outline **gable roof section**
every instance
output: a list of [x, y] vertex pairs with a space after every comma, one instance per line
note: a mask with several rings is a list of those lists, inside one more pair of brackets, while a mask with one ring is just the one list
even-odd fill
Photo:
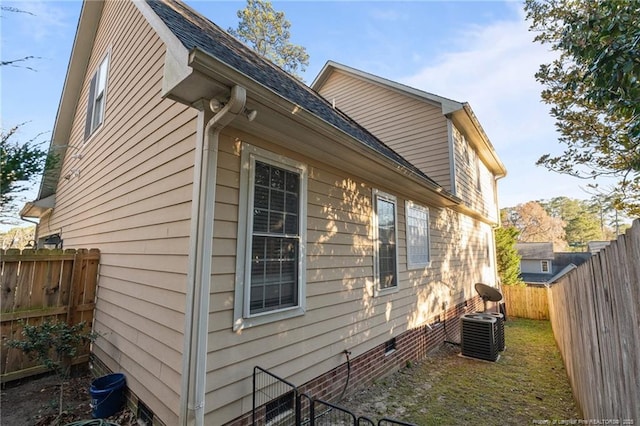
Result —
[[[70, 136], [73, 118], [84, 80], [84, 74], [88, 66], [92, 48], [102, 11], [104, 2], [99, 1], [84, 2], [81, 10], [71, 55], [68, 66], [62, 93], [55, 121], [49, 148], [49, 152], [61, 159], [65, 156], [66, 151], [69, 147], [68, 143]], [[53, 166], [44, 170], [40, 185], [39, 194], [36, 202], [30, 203], [20, 212], [20, 216], [38, 217], [48, 208], [52, 208], [63, 161], [55, 161]], [[47, 206], [44, 211], [38, 205], [37, 201], [42, 201]]]
[[212, 22], [182, 3], [163, 0], [147, 0], [148, 5], [167, 27], [189, 51], [199, 50], [243, 74], [278, 96], [306, 110], [330, 125], [362, 143], [376, 152], [425, 180], [432, 186], [437, 187], [439, 192], [446, 192], [432, 179], [404, 158], [390, 148], [345, 114], [334, 108], [323, 98], [311, 89], [268, 61], [264, 59]]
[[317, 92], [335, 71], [349, 74], [355, 77], [417, 99], [441, 107], [443, 115], [450, 117], [456, 126], [463, 129], [468, 133], [477, 135], [479, 142], [475, 142], [479, 154], [497, 177], [506, 177], [506, 168], [498, 156], [493, 146], [470, 106], [467, 102], [460, 102], [424, 91], [393, 81], [375, 75], [332, 61], [328, 61], [310, 86]]
[[[448, 203], [459, 204], [460, 200], [443, 188], [427, 175], [339, 110], [334, 108], [320, 95], [279, 68], [261, 57], [209, 20], [179, 1], [161, 0], [145, 0], [141, 2], [134, 0], [138, 8], [162, 39], [167, 47], [167, 58], [165, 62], [165, 79], [169, 80], [169, 86], [177, 84], [192, 72], [190, 60], [193, 54], [200, 52], [245, 77], [272, 94], [306, 111], [330, 127], [340, 132], [383, 158], [392, 162], [400, 169], [414, 176], [432, 191], [447, 199]], [[103, 1], [84, 1], [80, 16], [49, 149], [63, 157], [67, 148], [72, 123], [91, 53], [96, 32], [102, 13]], [[38, 198], [23, 209], [25, 217], [38, 217], [39, 209], [33, 209], [35, 202], [55, 195], [62, 165], [59, 161], [55, 166], [44, 171]], [[164, 96], [171, 90], [165, 81]]]
[[518, 252], [523, 260], [554, 260], [553, 243], [549, 242], [524, 242], [522, 243], [517, 243], [516, 248]]

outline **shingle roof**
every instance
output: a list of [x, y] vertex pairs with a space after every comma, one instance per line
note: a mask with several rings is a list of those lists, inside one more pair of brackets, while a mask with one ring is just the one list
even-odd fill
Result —
[[532, 243], [528, 242], [522, 243], [516, 243], [516, 248], [522, 259], [548, 259], [550, 260], [554, 258], [553, 243], [549, 242]]
[[430, 182], [434, 185], [440, 187], [435, 181], [339, 110], [334, 108], [323, 98], [304, 84], [261, 57], [212, 22], [179, 1], [159, 0], [146, 0], [150, 7], [187, 49], [200, 49], [225, 64], [242, 73], [287, 100], [294, 103], [359, 141], [380, 154]]

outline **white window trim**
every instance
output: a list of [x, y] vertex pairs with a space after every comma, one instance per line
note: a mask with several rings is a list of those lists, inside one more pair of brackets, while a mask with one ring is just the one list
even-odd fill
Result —
[[[400, 287], [398, 242], [398, 207], [397, 198], [394, 196], [376, 189], [372, 189], [372, 206], [373, 204], [372, 215], [373, 252], [374, 288], [374, 296], [380, 296], [398, 292]], [[380, 288], [379, 263], [378, 264], [379, 248], [378, 215], [377, 214], [377, 201], [379, 198], [393, 203], [395, 207], [394, 212], [395, 239], [396, 253], [395, 259], [396, 269], [396, 285], [392, 287], [383, 289]]]
[[[91, 76], [89, 83], [96, 77], [96, 85], [92, 94], [90, 84], [87, 102], [87, 109], [86, 114], [89, 115], [89, 109], [91, 109], [89, 121], [89, 132], [85, 135], [84, 142], [88, 142], [103, 126], [105, 120], [108, 91], [108, 85], [110, 66], [110, 62], [111, 51], [109, 50], [101, 59]], [[98, 87], [98, 81], [100, 70], [106, 62], [104, 89], [102, 93], [102, 116], [100, 122], [94, 126], [94, 122], [96, 102], [96, 98]], [[93, 101], [89, 104], [89, 100]]]
[[[307, 168], [305, 164], [243, 142], [242, 145], [239, 199], [238, 229], [236, 259], [236, 273], [234, 307], [234, 318], [233, 331], [303, 315], [306, 310], [306, 246], [307, 186]], [[249, 303], [249, 293], [251, 262], [251, 239], [252, 233], [248, 226], [252, 223], [253, 187], [255, 168], [252, 166], [256, 160], [298, 173], [300, 175], [299, 198], [300, 207], [299, 226], [298, 294], [299, 302], [297, 306], [254, 314], [250, 314]]]
[[[429, 209], [426, 207], [415, 203], [409, 200], [405, 201], [405, 232], [407, 256], [407, 269], [411, 269], [411, 270], [427, 268], [431, 266], [431, 246], [430, 223]], [[419, 262], [415, 263], [411, 261], [411, 247], [409, 243], [409, 213], [410, 209], [418, 210], [423, 212], [426, 214], [427, 228], [427, 252], [428, 262]]]
[[[551, 261], [547, 260], [541, 260], [540, 262], [541, 272], [544, 273], [551, 273]], [[544, 268], [545, 263], [547, 265], [547, 269], [545, 272], [545, 266]]]

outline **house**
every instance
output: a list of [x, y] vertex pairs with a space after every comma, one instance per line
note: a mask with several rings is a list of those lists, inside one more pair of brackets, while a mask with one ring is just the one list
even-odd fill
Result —
[[[62, 160], [44, 172], [38, 198], [22, 208], [23, 217], [38, 218], [37, 241], [55, 241], [66, 248], [100, 248], [101, 258], [94, 327], [102, 336], [93, 345], [94, 367], [101, 372], [125, 372], [132, 401], [152, 412], [155, 424], [247, 424], [252, 405], [252, 371], [257, 365], [315, 394], [331, 400], [344, 389], [347, 374], [351, 374], [350, 388], [362, 384], [420, 357], [445, 340], [444, 321], [454, 330], [459, 315], [482, 306], [473, 288], [475, 282], [497, 283], [493, 228], [499, 223], [496, 180], [507, 173], [468, 104], [451, 101], [329, 62], [311, 89], [255, 54], [194, 10], [177, 1], [86, 1], [84, 2], [50, 146]], [[385, 108], [389, 122], [377, 122], [373, 103], [358, 101], [358, 84], [368, 94], [395, 100]], [[338, 82], [347, 85], [340, 98], [335, 93]]]
[[611, 241], [591, 241], [587, 243], [587, 251], [593, 254], [597, 253], [601, 250], [605, 248], [610, 245]]
[[591, 257], [591, 253], [587, 252], [554, 252], [553, 246], [553, 242], [522, 242], [516, 244], [516, 249], [521, 257], [520, 264], [520, 277], [527, 285], [548, 285], [554, 283], [562, 276], [583, 263]]

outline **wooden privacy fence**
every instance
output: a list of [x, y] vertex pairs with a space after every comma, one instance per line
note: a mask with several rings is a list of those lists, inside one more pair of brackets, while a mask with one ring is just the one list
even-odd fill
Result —
[[[45, 368], [25, 355], [18, 349], [11, 348], [6, 345], [7, 340], [21, 339], [22, 324], [38, 325], [46, 321], [66, 321], [70, 326], [85, 321], [91, 327], [95, 302], [96, 289], [100, 252], [94, 249], [66, 250], [12, 250], [0, 251], [1, 260], [0, 281], [1, 287], [0, 316], [2, 349], [0, 359], [0, 378], [2, 383], [44, 372]], [[87, 344], [72, 362], [78, 364], [88, 360], [89, 348]]]
[[547, 292], [547, 288], [543, 286], [538, 287], [528, 286], [505, 286], [501, 288], [505, 302], [507, 316], [540, 320], [549, 320], [549, 309]]
[[555, 338], [563, 358], [575, 398], [585, 419], [609, 420], [615, 424], [638, 424], [640, 420], [640, 220], [635, 220], [631, 229], [585, 263], [565, 276], [549, 290], [550, 315]]

